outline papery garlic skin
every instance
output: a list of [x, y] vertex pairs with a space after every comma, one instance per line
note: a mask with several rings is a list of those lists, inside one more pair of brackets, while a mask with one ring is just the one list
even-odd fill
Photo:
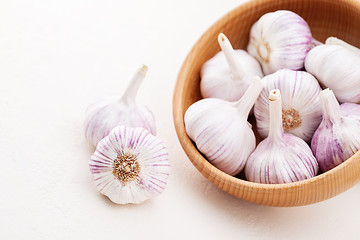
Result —
[[329, 88], [334, 92], [337, 99], [342, 103], [347, 102], [356, 103], [360, 103], [360, 61], [360, 55], [340, 45], [328, 45], [324, 44], [313, 48], [308, 54], [305, 61], [305, 67], [307, 71], [316, 77], [323, 86]]
[[259, 77], [254, 78], [249, 87], [241, 99], [236, 102], [230, 102], [220, 99], [210, 98], [203, 99], [191, 105], [187, 110], [184, 117], [186, 131], [188, 135], [195, 143], [197, 148], [206, 158], [210, 162], [216, 167], [228, 174], [233, 176], [237, 174], [242, 170], [249, 155], [255, 149], [256, 143], [255, 136], [250, 124], [246, 120], [252, 107], [263, 87], [263, 84]]
[[167, 149], [164, 143], [159, 139], [151, 134], [146, 130], [142, 128], [133, 128], [120, 126], [115, 128], [103, 139], [98, 144], [95, 152], [91, 157], [89, 164], [90, 170], [93, 176], [96, 187], [101, 193], [117, 204], [140, 203], [157, 195], [164, 191], [170, 171], [170, 166]]
[[154, 135], [156, 134], [156, 128], [155, 119], [153, 114], [148, 107], [140, 105], [129, 105], [123, 102], [119, 101], [118, 97], [109, 97], [90, 106], [87, 117], [85, 120], [85, 136], [95, 147], [99, 141], [109, 134], [109, 133], [114, 127], [122, 125], [130, 127], [141, 127], [148, 130]]
[[141, 127], [148, 130], [154, 135], [156, 134], [156, 125], [154, 116], [148, 107], [142, 105], [136, 104], [135, 100], [138, 89], [147, 71], [147, 66], [141, 66], [136, 73], [129, 85], [122, 98], [116, 97], [109, 97], [94, 103], [88, 107], [87, 114], [84, 123], [84, 130], [86, 139], [96, 146], [100, 140], [107, 136], [114, 127], [122, 125], [130, 127]]
[[351, 115], [352, 117], [356, 117], [360, 118], [360, 106], [359, 104], [349, 103], [342, 103], [340, 106], [341, 109], [343, 114], [347, 115]]
[[[254, 134], [251, 128], [245, 120], [238, 115], [237, 111], [230, 102], [225, 102], [224, 100], [212, 98], [207, 98], [193, 104], [187, 111], [185, 115], [185, 123], [186, 131], [191, 139], [195, 142], [197, 147], [201, 153], [203, 153], [207, 160], [211, 162], [215, 166], [229, 175], [235, 175], [243, 169], [246, 160], [249, 155], [255, 148], [256, 143]], [[211, 119], [209, 119], [209, 115], [211, 115]], [[226, 117], [228, 116], [236, 116], [234, 117]]]
[[245, 175], [247, 180], [258, 183], [275, 184], [295, 182], [307, 179], [316, 176], [318, 172], [318, 165], [308, 145], [301, 139], [291, 134], [284, 133], [282, 140], [278, 143], [274, 143], [270, 140], [266, 138], [261, 142], [250, 156], [245, 167]]
[[277, 89], [270, 91], [269, 100], [270, 115], [271, 122], [269, 136], [259, 143], [254, 152], [248, 158], [245, 168], [245, 176], [250, 181], [258, 183], [277, 184], [294, 182], [304, 180], [316, 176], [318, 169], [318, 164], [309, 146], [301, 139], [291, 134], [285, 133], [282, 128], [282, 108], [280, 91]]
[[346, 48], [356, 54], [360, 55], [360, 49], [355, 47], [348, 43], [342, 40], [335, 37], [328, 37], [325, 42], [326, 45], [337, 45], [342, 46]]
[[260, 64], [244, 50], [234, 50], [225, 35], [221, 33], [219, 36], [218, 40], [222, 50], [209, 60], [202, 65], [201, 72], [200, 91], [203, 98], [218, 98], [230, 101], [235, 101], [240, 99], [243, 95], [254, 77], [255, 76], [263, 77], [263, 75]]
[[321, 170], [325, 172], [335, 167], [345, 161], [357, 152], [360, 148], [360, 105], [352, 103], [345, 103], [341, 105], [338, 103], [333, 92], [328, 89], [326, 89], [321, 92], [320, 97], [322, 101], [323, 111], [323, 119], [320, 125], [314, 134], [311, 144], [311, 148], [319, 163]]
[[250, 31], [250, 37], [247, 49], [248, 53], [254, 57], [260, 62], [263, 71], [265, 75], [271, 74], [281, 69], [299, 70], [303, 68], [305, 58], [312, 45], [312, 37], [310, 29], [305, 20], [295, 13], [287, 10], [281, 10], [265, 14], [253, 25]]
[[321, 104], [318, 96], [321, 91], [321, 88], [317, 80], [309, 73], [302, 71], [295, 71], [284, 69], [264, 77], [262, 80], [265, 82], [265, 86], [263, 90], [255, 104], [254, 113], [256, 119], [257, 129], [261, 137], [264, 138], [268, 136], [270, 124], [269, 106], [268, 95], [269, 91], [273, 89], [279, 89], [281, 93], [282, 99], [283, 125], [284, 131], [301, 138], [307, 142], [310, 142], [313, 134], [321, 122]]

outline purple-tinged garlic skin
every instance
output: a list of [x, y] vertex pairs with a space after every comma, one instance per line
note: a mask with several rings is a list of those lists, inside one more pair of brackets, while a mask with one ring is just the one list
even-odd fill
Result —
[[261, 67], [257, 60], [251, 56], [244, 50], [234, 50], [225, 35], [221, 33], [218, 38], [219, 44], [221, 46], [222, 50], [202, 65], [201, 72], [200, 91], [203, 98], [217, 98], [229, 101], [236, 101], [241, 98], [255, 76], [263, 77]]
[[312, 49], [308, 54], [305, 61], [305, 65], [306, 71], [310, 73], [317, 78], [322, 85], [323, 86], [332, 90], [340, 103], [350, 102], [351, 103], [360, 103], [360, 60], [360, 54], [340, 45], [335, 45], [323, 44]]
[[147, 71], [147, 67], [144, 64], [136, 73], [122, 97], [108, 97], [101, 100], [90, 105], [87, 110], [87, 115], [84, 122], [84, 131], [86, 139], [96, 146], [101, 139], [108, 135], [111, 130], [117, 126], [123, 125], [130, 127], [141, 127], [149, 131], [154, 135], [156, 135], [156, 125], [154, 115], [147, 106], [140, 105], [135, 102], [137, 92]]
[[283, 133], [281, 141], [275, 142], [271, 139], [267, 138], [260, 142], [256, 149], [250, 156], [245, 167], [245, 172], [246, 178], [250, 181], [258, 183], [275, 184], [295, 182], [307, 179], [316, 176], [319, 168], [316, 160], [307, 144], [301, 139], [291, 134]]
[[305, 20], [295, 13], [287, 10], [281, 10], [265, 14], [253, 25], [250, 31], [250, 37], [247, 49], [249, 54], [256, 58], [260, 62], [263, 71], [265, 75], [271, 74], [281, 69], [301, 70], [304, 66], [304, 60], [312, 45], [312, 37], [310, 29]]
[[139, 203], [156, 196], [164, 191], [170, 171], [170, 166], [167, 147], [161, 140], [142, 128], [133, 128], [122, 126], [115, 128], [103, 139], [98, 144], [95, 152], [91, 157], [89, 164], [90, 170], [93, 176], [94, 182], [98, 191], [109, 198], [113, 202], [118, 204]]
[[359, 104], [351, 103], [342, 103], [340, 106], [340, 108], [345, 115], [349, 115], [356, 118], [356, 117], [360, 118], [360, 106]]
[[269, 104], [268, 95], [269, 91], [273, 89], [279, 89], [281, 93], [282, 105], [283, 128], [286, 133], [290, 133], [310, 143], [312, 136], [322, 120], [321, 105], [319, 95], [321, 88], [317, 80], [309, 73], [302, 71], [295, 71], [284, 69], [264, 77], [263, 79], [265, 86], [263, 90], [255, 104], [254, 111], [258, 131], [261, 137], [264, 138], [268, 136], [270, 124]]
[[269, 104], [271, 118], [269, 136], [259, 143], [254, 152], [248, 158], [245, 168], [245, 176], [250, 181], [258, 183], [275, 184], [295, 182], [307, 179], [315, 176], [318, 172], [318, 164], [310, 148], [305, 141], [291, 134], [284, 133], [282, 125], [282, 112], [280, 91], [277, 89], [270, 91]]
[[319, 163], [320, 169], [325, 172], [337, 166], [348, 159], [360, 149], [360, 107], [358, 104], [350, 103], [346, 103], [339, 105], [333, 92], [328, 89], [324, 89], [320, 95], [323, 105], [323, 120], [314, 134], [311, 143], [311, 148]]
[[196, 145], [199, 151], [204, 155], [206, 159], [216, 167], [226, 173], [233, 176], [237, 174], [242, 170], [249, 155], [255, 149], [256, 143], [255, 136], [250, 124], [246, 121], [252, 107], [263, 87], [263, 83], [259, 77], [255, 77], [247, 90], [241, 99], [236, 102], [229, 102], [221, 99], [213, 98], [209, 98], [203, 99], [191, 105], [187, 110], [184, 117], [185, 128], [188, 135]]
[[189, 136], [195, 143], [200, 152], [206, 157], [206, 159], [219, 169], [232, 176], [237, 174], [242, 170], [249, 155], [255, 149], [256, 143], [255, 137], [251, 127], [247, 124], [245, 117], [239, 116], [236, 108], [233, 107], [231, 103], [224, 100], [213, 98], [207, 98], [197, 102], [190, 106], [185, 115], [185, 123], [186, 131]]
[[121, 101], [119, 101], [118, 97], [110, 97], [95, 103], [89, 107], [86, 119], [84, 124], [85, 128], [85, 136], [95, 147], [100, 140], [107, 136], [114, 127], [122, 125], [130, 127], [141, 127], [148, 130], [154, 135], [156, 135], [156, 128], [155, 119], [153, 114], [147, 106], [132, 104], [127, 104]]

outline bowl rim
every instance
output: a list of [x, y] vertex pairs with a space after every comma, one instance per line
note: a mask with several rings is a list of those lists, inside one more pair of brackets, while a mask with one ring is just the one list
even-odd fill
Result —
[[[192, 164], [197, 168], [200, 173], [218, 186], [224, 190], [221, 185], [227, 182], [235, 183], [238, 188], [244, 187], [249, 190], [254, 189], [261, 189], [267, 191], [292, 189], [297, 188], [301, 188], [307, 185], [316, 184], [329, 178], [332, 178], [336, 175], [344, 175], [356, 165], [359, 165], [360, 157], [360, 151], [359, 151], [344, 162], [330, 170], [308, 179], [295, 182], [278, 184], [269, 184], [252, 182], [234, 177], [225, 173], [217, 168], [204, 158], [197, 149], [192, 141], [186, 133], [184, 121], [184, 116], [186, 109], [184, 109], [183, 99], [184, 93], [184, 84], [187, 78], [187, 74], [191, 66], [190, 62], [194, 59], [196, 59], [194, 52], [201, 48], [201, 43], [206, 41], [209, 31], [212, 31], [216, 25], [222, 24], [226, 19], [240, 11], [247, 8], [252, 7], [272, 1], [273, 0], [254, 0], [242, 4], [227, 13], [210, 26], [194, 44], [184, 61], [179, 71], [173, 94], [173, 120], [178, 138], [182, 147]], [[345, 186], [334, 194], [330, 194], [330, 195], [310, 203], [300, 204], [301, 205], [309, 204], [325, 200], [334, 196], [344, 191], [354, 184], [354, 183], [349, 186]], [[346, 3], [356, 7], [360, 12], [360, 2], [353, 0], [346, 1], [344, 0], [338, 0], [338, 2]], [[355, 182], [360, 181], [360, 175], [356, 177]], [[229, 193], [238, 197], [234, 193]]]

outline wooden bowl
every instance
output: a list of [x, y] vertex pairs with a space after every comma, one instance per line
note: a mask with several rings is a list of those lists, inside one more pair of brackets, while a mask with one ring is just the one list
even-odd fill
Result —
[[185, 152], [193, 164], [206, 178], [225, 191], [241, 199], [258, 204], [274, 206], [297, 206], [311, 204], [331, 198], [351, 187], [360, 180], [360, 151], [343, 163], [329, 171], [307, 180], [285, 184], [260, 184], [247, 181], [241, 176], [233, 177], [216, 168], [201, 155], [194, 144], [186, 134], [184, 123], [184, 115], [188, 107], [201, 98], [199, 87], [200, 71], [202, 64], [215, 55], [220, 49], [217, 42], [217, 36], [221, 31], [227, 36], [235, 48], [246, 49], [249, 37], [250, 28], [263, 14], [274, 11], [284, 9], [290, 10], [300, 15], [308, 22], [314, 38], [323, 42], [328, 36], [336, 36], [356, 46], [360, 46], [360, 2], [355, 0], [255, 0], [242, 5], [233, 10], [220, 19], [207, 30], [195, 44], [185, 60], [179, 73], [173, 96], [173, 110], [174, 122], [178, 137]]

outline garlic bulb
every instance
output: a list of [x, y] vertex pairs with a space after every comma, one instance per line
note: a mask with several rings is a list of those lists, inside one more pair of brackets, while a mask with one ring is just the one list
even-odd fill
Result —
[[360, 103], [360, 67], [360, 56], [352, 51], [340, 45], [331, 45], [325, 44], [313, 48], [308, 54], [305, 61], [305, 67], [307, 71], [316, 77], [323, 86], [332, 89], [337, 98], [341, 103], [345, 102]]
[[91, 157], [89, 164], [92, 175], [97, 189], [115, 203], [121, 204], [134, 203], [140, 203], [161, 193], [164, 191], [170, 170], [170, 165], [168, 159], [168, 153], [165, 144], [159, 139], [151, 134], [146, 130], [142, 128], [133, 128], [122, 126], [115, 128], [103, 139], [98, 144], [95, 152]]
[[144, 78], [148, 68], [144, 65], [138, 69], [125, 92], [121, 98], [115, 97], [108, 98], [90, 105], [87, 111], [87, 115], [84, 122], [85, 134], [86, 139], [91, 142], [96, 146], [100, 140], [107, 136], [112, 129], [117, 126], [122, 125], [130, 127], [141, 127], [148, 130], [154, 135], [156, 134], [156, 126], [154, 117], [151, 111], [145, 106], [136, 104], [135, 100], [137, 92]]
[[280, 10], [273, 12], [263, 15], [251, 28], [249, 43], [247, 49], [249, 54], [256, 58], [260, 62], [263, 71], [265, 75], [273, 73], [280, 69], [284, 69], [299, 70], [303, 68], [305, 58], [312, 45], [312, 36], [308, 25], [305, 20], [295, 13], [287, 10]]
[[319, 163], [320, 169], [323, 171], [327, 171], [335, 167], [349, 158], [359, 150], [360, 150], [360, 105], [352, 103], [346, 103], [339, 105], [333, 92], [329, 89], [325, 89], [320, 94], [323, 111], [323, 119], [320, 125], [316, 131], [311, 142], [311, 148]]
[[244, 50], [234, 50], [229, 41], [223, 33], [219, 33], [218, 40], [219, 44], [222, 50], [202, 66], [201, 73], [200, 90], [203, 98], [218, 98], [230, 101], [235, 101], [240, 99], [248, 87], [254, 76], [264, 77], [263, 75], [260, 64]]
[[342, 40], [335, 37], [330, 37], [326, 39], [325, 44], [330, 45], [337, 45], [342, 46], [355, 53], [360, 55], [360, 49], [357, 48], [353, 46]]
[[264, 138], [268, 135], [270, 126], [269, 109], [268, 92], [273, 89], [280, 89], [282, 96], [282, 116], [283, 128], [285, 132], [293, 134], [308, 142], [310, 142], [312, 136], [321, 121], [321, 104], [318, 96], [321, 90], [320, 86], [316, 79], [309, 73], [302, 71], [295, 71], [284, 69], [264, 77], [265, 86], [263, 90], [255, 104], [254, 111], [259, 134]]
[[259, 77], [255, 77], [241, 99], [236, 102], [229, 102], [221, 99], [213, 98], [209, 98], [203, 99], [191, 105], [187, 110], [184, 118], [186, 131], [188, 135], [195, 143], [199, 151], [215, 166], [226, 173], [234, 176], [242, 170], [249, 155], [255, 148], [256, 143], [254, 134], [249, 123], [247, 121], [248, 115], [252, 107], [263, 87], [263, 84]]
[[290, 134], [284, 132], [282, 126], [282, 107], [280, 91], [276, 89], [270, 91], [269, 97], [270, 119], [270, 129], [268, 137], [259, 143], [254, 152], [250, 155], [245, 167], [245, 175], [248, 180], [253, 182], [274, 184], [294, 182], [304, 180], [315, 176], [318, 171], [318, 164], [309, 146], [302, 139]]

